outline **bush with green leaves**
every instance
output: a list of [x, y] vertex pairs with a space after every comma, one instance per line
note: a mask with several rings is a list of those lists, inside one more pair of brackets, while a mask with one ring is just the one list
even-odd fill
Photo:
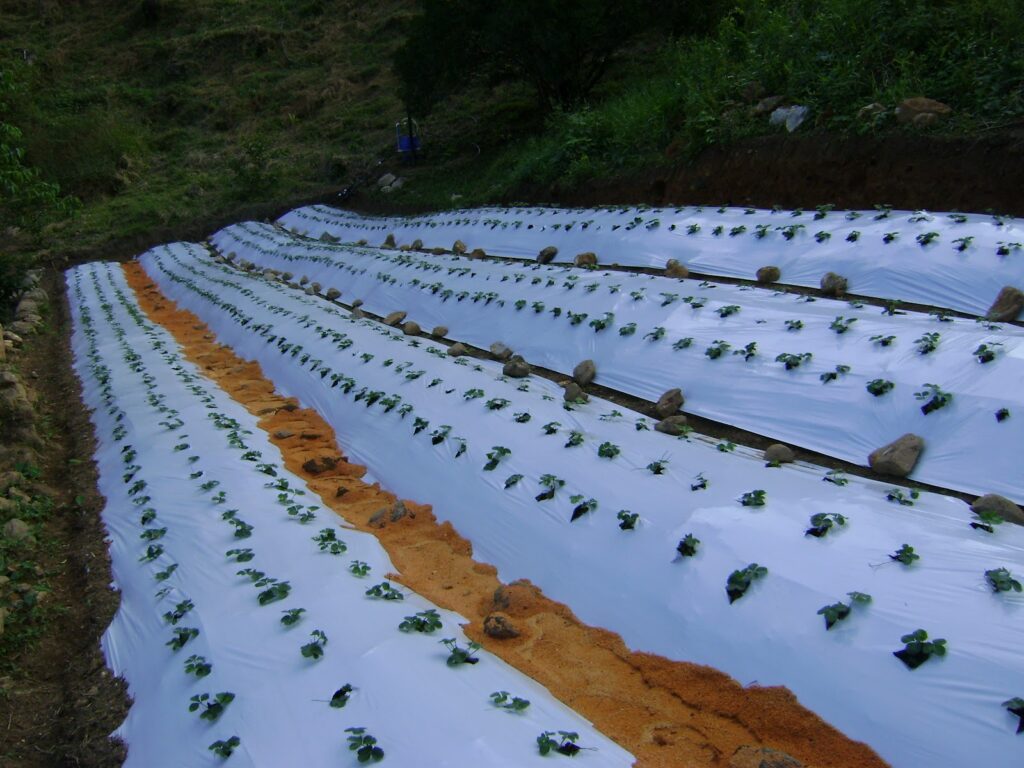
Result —
[[756, 563], [752, 563], [741, 569], [734, 570], [729, 576], [727, 580], [726, 590], [730, 604], [743, 597], [754, 581], [762, 578], [767, 575], [769, 569]]
[[365, 727], [350, 727], [345, 729], [345, 732], [350, 734], [348, 738], [349, 750], [355, 752], [359, 763], [379, 762], [384, 759], [385, 754], [382, 748], [378, 746], [377, 739], [368, 733]]
[[439, 613], [434, 609], [428, 609], [411, 616], [406, 616], [403, 621], [399, 624], [399, 630], [403, 632], [417, 632], [425, 634], [430, 634], [442, 627], [442, 623]]
[[942, 657], [947, 654], [946, 639], [939, 639], [929, 640], [927, 632], [923, 629], [918, 629], [913, 632], [899, 638], [906, 646], [902, 649], [892, 653], [912, 671], [933, 657]]
[[479, 658], [473, 655], [477, 651], [482, 647], [477, 642], [468, 642], [466, 649], [460, 646], [455, 638], [449, 638], [440, 641], [449, 651], [449, 655], [446, 661], [447, 666], [460, 666], [464, 664], [468, 664], [473, 665], [479, 662]]
[[1007, 592], [1014, 591], [1019, 593], [1022, 592], [1022, 587], [1021, 582], [1014, 578], [1010, 571], [1004, 567], [985, 571], [985, 576], [986, 580], [993, 589], [994, 592]]

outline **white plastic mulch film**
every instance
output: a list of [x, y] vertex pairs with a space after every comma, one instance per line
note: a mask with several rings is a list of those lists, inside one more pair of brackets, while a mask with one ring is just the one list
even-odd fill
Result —
[[500, 340], [531, 362], [569, 375], [584, 358], [596, 362], [597, 383], [650, 400], [677, 386], [686, 394], [685, 411], [865, 466], [871, 452], [910, 432], [924, 437], [926, 448], [911, 478], [975, 494], [996, 493], [1024, 502], [1024, 473], [1021, 468], [1024, 416], [1024, 331], [1014, 325], [897, 311], [893, 315], [875, 306], [690, 279], [482, 260], [322, 243], [297, 237], [264, 224], [249, 223], [231, 226], [211, 238], [218, 251], [342, 290], [342, 301], [363, 300], [365, 309], [381, 315], [402, 309], [425, 330], [444, 325], [450, 338], [486, 348]]
[[366, 217], [321, 205], [294, 209], [279, 220], [285, 226], [318, 239], [324, 231], [349, 243], [364, 239], [377, 246], [391, 233], [400, 245], [420, 238], [426, 247], [451, 248], [455, 239], [497, 255], [535, 259], [540, 249], [550, 246], [559, 248], [558, 260], [571, 261], [579, 252], [594, 252], [601, 263], [661, 268], [674, 258], [696, 273], [752, 280], [761, 266], [778, 266], [782, 283], [818, 288], [823, 274], [832, 271], [848, 279], [849, 293], [952, 309], [976, 315], [984, 314], [1004, 285], [1024, 288], [1024, 220], [1008, 216], [880, 210], [864, 211], [834, 211], [827, 208], [805, 211], [775, 211], [730, 207], [562, 209], [556, 208], [492, 208], [463, 210], [412, 217]]
[[[272, 767], [357, 765], [357, 754], [348, 748], [346, 728], [363, 728], [385, 752], [385, 766], [503, 766], [539, 763], [536, 737], [545, 730], [579, 732], [583, 764], [628, 767], [633, 759], [533, 681], [481, 650], [478, 664], [449, 667], [441, 639], [453, 638], [466, 649], [458, 614], [438, 610], [443, 627], [429, 635], [397, 630], [404, 617], [437, 607], [395, 584], [403, 600], [373, 600], [364, 593], [394, 568], [374, 537], [348, 528], [282, 466], [280, 454], [256, 426], [256, 420], [182, 358], [172, 337], [141, 314], [118, 265], [92, 264], [68, 272], [73, 317], [75, 365], [97, 431], [100, 489], [108, 501], [102, 517], [109, 533], [115, 586], [122, 592], [121, 606], [102, 643], [111, 669], [127, 679], [133, 706], [118, 733], [129, 744], [127, 765], [147, 768], [215, 766], [225, 761], [208, 748], [233, 749], [228, 765]], [[497, 708], [488, 699], [493, 691], [504, 691], [532, 702], [521, 714]], [[291, 609], [302, 609], [292, 627], [280, 622]], [[319, 644], [322, 657], [305, 656], [302, 647]], [[365, 578], [349, 572], [355, 562], [370, 568]]]
[[[397, 494], [425, 502], [472, 541], [477, 557], [496, 566], [503, 581], [528, 577], [554, 599], [567, 603], [584, 622], [618, 631], [632, 648], [717, 667], [745, 683], [787, 686], [809, 707], [853, 738], [867, 742], [895, 766], [1019, 766], [1022, 746], [1004, 701], [1024, 693], [1022, 595], [993, 591], [985, 572], [1005, 568], [1017, 577], [1024, 568], [1024, 529], [1004, 523], [990, 532], [970, 527], [971, 513], [960, 500], [845, 476], [806, 465], [766, 466], [759, 453], [692, 435], [678, 439], [653, 431], [653, 421], [595, 398], [585, 405], [563, 405], [561, 389], [544, 379], [506, 380], [498, 363], [448, 357], [443, 347], [363, 319], [275, 282], [215, 264], [200, 246], [177, 244], [148, 251], [141, 264], [169, 297], [195, 313], [242, 356], [258, 361], [279, 389], [318, 411], [336, 428], [347, 451]], [[904, 648], [901, 638], [920, 629], [945, 642], [948, 653], [911, 670], [892, 654]], [[731, 574], [756, 564], [748, 590], [731, 605], [725, 587]], [[851, 609], [828, 631], [818, 610], [841, 601]], [[833, 526], [820, 538], [806, 532], [823, 523], [824, 514]], [[691, 558], [676, 553], [682, 541], [695, 550]], [[849, 592], [872, 595], [870, 603], [856, 602]]]

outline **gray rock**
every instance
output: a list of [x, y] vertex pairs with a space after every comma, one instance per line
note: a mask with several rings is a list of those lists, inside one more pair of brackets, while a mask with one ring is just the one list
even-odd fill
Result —
[[574, 368], [572, 376], [574, 381], [581, 386], [585, 386], [593, 382], [596, 376], [596, 367], [593, 360], [588, 359], [581, 362]]
[[804, 768], [804, 764], [788, 754], [778, 750], [766, 747], [757, 747], [748, 745], [739, 747], [729, 760], [728, 768]]
[[1003, 520], [1020, 525], [1024, 525], [1024, 510], [1008, 498], [995, 494], [986, 494], [975, 500], [971, 505], [972, 512], [979, 513], [985, 512], [998, 514]]
[[327, 290], [325, 295], [328, 300], [334, 301], [338, 299], [341, 295], [341, 291], [332, 287]]
[[431, 336], [438, 339], [444, 338], [448, 335], [449, 331], [448, 327], [441, 325], [437, 325], [439, 326], [435, 326], [431, 332]]
[[273, 438], [280, 440], [288, 439], [294, 436], [295, 434], [294, 432], [286, 430], [278, 430], [273, 433]]
[[294, 277], [293, 273], [285, 271], [281, 275], [281, 279], [286, 282], [290, 282]]
[[422, 332], [419, 324], [414, 321], [408, 321], [402, 325], [402, 329], [404, 334], [409, 336], [418, 335]]
[[512, 620], [508, 615], [496, 612], [486, 616], [484, 620], [484, 632], [490, 637], [497, 639], [510, 639], [518, 637], [520, 633]]
[[1013, 286], [1004, 286], [987, 312], [986, 317], [989, 321], [1000, 322], [1008, 322], [1016, 320], [1024, 307], [1024, 292]]
[[305, 276], [305, 275], [300, 278], [299, 283], [300, 286], [304, 286], [308, 284], [309, 280], [308, 276]]
[[911, 433], [907, 433], [891, 443], [876, 450], [869, 455], [868, 459], [870, 467], [875, 471], [882, 474], [905, 477], [912, 472], [924, 448], [924, 440], [919, 436]]
[[351, 302], [351, 305], [354, 310], [355, 309], [361, 307], [364, 303], [362, 299], [356, 299]]
[[384, 324], [392, 327], [396, 327], [406, 318], [407, 314], [405, 311], [396, 311], [387, 315], [383, 320]]
[[780, 107], [774, 110], [769, 117], [769, 124], [775, 126], [784, 126], [789, 133], [794, 132], [806, 119], [810, 111], [807, 106], [799, 105], [793, 105], [786, 107]]
[[31, 538], [31, 530], [28, 524], [19, 518], [13, 518], [5, 523], [2, 530], [3, 538], [14, 541], [21, 541]]
[[657, 402], [654, 407], [654, 412], [660, 419], [664, 419], [677, 413], [684, 403], [684, 396], [679, 388], [673, 388], [663, 393]]
[[768, 464], [777, 464], [790, 463], [795, 460], [795, 454], [791, 448], [781, 443], [771, 444], [764, 452], [763, 457]]
[[402, 500], [396, 500], [396, 501], [391, 510], [390, 519], [391, 522], [396, 522], [408, 516], [413, 516], [411, 514]]
[[846, 293], [848, 286], [848, 282], [846, 278], [833, 272], [828, 272], [821, 278], [820, 287], [825, 296], [839, 297]]
[[391, 185], [395, 182], [397, 178], [394, 174], [390, 173], [386, 173], [379, 178], [377, 182], [378, 187], [386, 187]]
[[677, 259], [670, 259], [666, 262], [665, 271], [665, 276], [672, 278], [681, 278], [686, 279], [689, 275], [689, 271], [687, 267], [679, 262]]
[[565, 387], [563, 398], [566, 402], [575, 402], [580, 401], [585, 402], [589, 400], [589, 397], [576, 382], [568, 382]]
[[468, 354], [467, 348], [461, 343], [457, 342], [449, 347], [447, 351], [447, 355], [455, 357], [464, 356]]
[[465, 243], [461, 240], [457, 240], [453, 243], [452, 250], [453, 254], [462, 255], [467, 252], [467, 247]]
[[9, 332], [17, 335], [22, 338], [32, 334], [35, 329], [35, 324], [24, 320], [19, 320], [12, 323], [9, 327]]
[[584, 253], [577, 254], [574, 260], [574, 265], [577, 267], [597, 267], [598, 261], [595, 253], [591, 252], [582, 252]]
[[498, 341], [490, 345], [489, 350], [493, 358], [498, 361], [506, 361], [510, 359], [514, 351], [502, 342]]
[[390, 512], [387, 507], [382, 507], [372, 514], [367, 523], [371, 528], [381, 528], [385, 526], [387, 521], [387, 518]]
[[531, 366], [522, 359], [517, 357], [506, 362], [503, 367], [503, 374], [513, 378], [523, 378], [528, 377], [531, 373]]
[[398, 177], [391, 183], [389, 187], [382, 191], [390, 192], [397, 191], [403, 188], [407, 180], [403, 177]]
[[312, 291], [313, 289], [314, 294], [319, 294], [322, 288], [321, 284], [318, 282], [313, 282], [311, 285]]
[[4, 389], [16, 387], [20, 384], [20, 380], [14, 372], [6, 370], [0, 371], [0, 389]]
[[781, 276], [781, 271], [779, 267], [772, 265], [762, 267], [757, 270], [756, 277], [757, 282], [762, 283], [770, 283], [777, 282]]
[[558, 252], [557, 248], [553, 246], [549, 246], [542, 249], [538, 254], [536, 261], [542, 264], [548, 264], [554, 259]]
[[684, 433], [684, 429], [687, 425], [687, 417], [681, 414], [669, 416], [657, 422], [655, 426], [656, 431], [672, 436], [678, 436]]

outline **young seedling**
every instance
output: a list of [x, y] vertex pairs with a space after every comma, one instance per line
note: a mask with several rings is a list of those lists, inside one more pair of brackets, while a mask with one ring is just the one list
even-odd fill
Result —
[[206, 661], [205, 657], [193, 654], [186, 659], [184, 667], [186, 674], [191, 674], [200, 679], [210, 674], [212, 670], [212, 665]]
[[902, 506], [913, 506], [915, 500], [919, 499], [920, 493], [916, 489], [910, 489], [906, 495], [902, 489], [893, 487], [886, 493], [886, 499], [892, 503], [896, 503]]
[[920, 556], [916, 554], [913, 547], [907, 544], [903, 544], [895, 553], [889, 555], [890, 559], [908, 566], [912, 564], [915, 561], [920, 559]]
[[622, 452], [617, 445], [609, 442], [603, 442], [598, 449], [598, 455], [603, 458], [613, 459]]
[[430, 634], [443, 626], [439, 615], [435, 609], [428, 609], [417, 613], [413, 616], [407, 616], [399, 625], [399, 630], [405, 632], [418, 632], [426, 634]]
[[598, 333], [614, 323], [614, 313], [610, 312], [605, 312], [603, 317], [594, 319], [590, 321], [589, 326], [593, 328], [596, 334]]
[[917, 668], [933, 656], [942, 657], [946, 655], [946, 639], [928, 640], [928, 633], [921, 628], [912, 633], [902, 636], [900, 640], [906, 645], [903, 649], [892, 653], [912, 670]]
[[864, 604], [870, 603], [872, 599], [870, 595], [854, 591], [847, 593], [851, 599], [851, 604], [840, 602], [825, 606], [818, 610], [816, 614], [824, 616], [827, 631], [829, 630], [838, 622], [847, 618], [850, 614], [852, 609], [852, 605], [857, 603]]
[[975, 512], [976, 520], [969, 523], [971, 529], [983, 530], [989, 533], [994, 533], [994, 526], [1002, 524], [1004, 520], [1002, 516], [994, 512]]
[[938, 385], [925, 383], [923, 386], [923, 390], [915, 393], [915, 398], [919, 400], [926, 401], [921, 407], [921, 412], [925, 415], [942, 408], [949, 404], [953, 400], [953, 395], [940, 389]]
[[297, 624], [301, 619], [302, 614], [306, 612], [306, 609], [302, 608], [292, 608], [284, 611], [280, 621], [281, 624], [286, 627], [291, 627]]
[[510, 449], [502, 446], [493, 446], [492, 450], [487, 453], [488, 462], [482, 467], [486, 471], [491, 471], [497, 468], [498, 465], [503, 458], [511, 454]]
[[875, 335], [869, 338], [876, 345], [883, 347], [890, 347], [896, 339], [896, 337], [892, 335]]
[[319, 660], [324, 654], [324, 647], [327, 643], [328, 639], [325, 633], [318, 629], [311, 631], [311, 641], [301, 646], [300, 651], [302, 657], [314, 660]]
[[768, 573], [768, 569], [755, 563], [752, 563], [742, 569], [733, 571], [728, 578], [726, 588], [730, 604], [741, 598], [747, 592], [753, 581], [764, 577]]
[[634, 530], [639, 516], [638, 513], [633, 513], [627, 510], [620, 510], [617, 514], [617, 518], [619, 521], [619, 526], [621, 530]]
[[1022, 592], [1022, 586], [1019, 580], [1014, 579], [1010, 571], [1004, 567], [985, 571], [986, 579], [995, 592], [1010, 592], [1008, 591]]
[[479, 659], [472, 655], [482, 647], [476, 642], [468, 642], [467, 648], [461, 648], [455, 638], [450, 638], [439, 641], [450, 651], [446, 664], [453, 667], [468, 664], [472, 665], [478, 663]]
[[504, 398], [494, 398], [487, 401], [485, 405], [488, 410], [499, 410], [503, 409], [509, 405], [511, 401]]
[[211, 699], [211, 694], [207, 693], [193, 695], [190, 700], [189, 712], [195, 712], [201, 709], [200, 718], [214, 723], [223, 713], [226, 708], [235, 698], [235, 694], [228, 692], [216, 693]]
[[871, 394], [876, 397], [882, 396], [890, 391], [894, 388], [893, 382], [879, 378], [869, 381], [866, 386], [866, 390]]
[[392, 601], [399, 601], [404, 599], [403, 593], [391, 585], [387, 580], [369, 588], [365, 593], [368, 597]]
[[354, 560], [349, 564], [348, 569], [352, 575], [361, 578], [367, 576], [372, 568], [367, 563], [358, 560]]
[[716, 311], [720, 318], [725, 318], [738, 313], [741, 308], [739, 305], [726, 305], [718, 308]]
[[491, 693], [490, 697], [492, 704], [507, 711], [518, 713], [523, 711], [528, 708], [530, 704], [529, 700], [513, 696], [508, 691], [497, 691]]
[[218, 740], [209, 745], [208, 749], [221, 758], [225, 759], [231, 756], [233, 752], [240, 744], [240, 740], [238, 736], [233, 736], [226, 740]]
[[810, 527], [805, 531], [805, 535], [813, 536], [819, 538], [823, 538], [831, 531], [833, 527], [842, 527], [846, 525], [847, 521], [846, 517], [838, 513], [818, 513], [811, 516], [810, 521]]
[[695, 556], [699, 548], [701, 541], [691, 533], [687, 533], [678, 543], [676, 549], [680, 556], [685, 557], [691, 557]]
[[763, 507], [766, 503], [766, 491], [759, 489], [742, 494], [740, 498], [740, 502], [742, 506], [753, 507]]
[[544, 487], [548, 489], [535, 497], [535, 501], [544, 501], [553, 499], [557, 490], [565, 485], [565, 481], [550, 474], [544, 474], [540, 479], [540, 484]]
[[1002, 706], [1008, 711], [1019, 718], [1016, 733], [1019, 734], [1024, 733], [1024, 698], [1019, 697], [1015, 697], [1002, 703]]
[[384, 759], [385, 754], [382, 748], [377, 745], [377, 739], [366, 732], [365, 727], [351, 727], [344, 730], [352, 735], [348, 736], [349, 750], [355, 752], [359, 763], [379, 762]]
[[822, 384], [837, 380], [841, 376], [846, 374], [852, 369], [847, 365], [837, 365], [834, 371], [826, 372], [819, 375], [819, 378]]
[[546, 424], [541, 427], [546, 435], [553, 435], [558, 432], [558, 428], [562, 425], [558, 422], [553, 421]]
[[577, 743], [579, 736], [576, 732], [561, 731], [555, 732], [546, 731], [536, 738], [540, 756], [546, 756], [553, 751], [569, 757], [575, 756], [581, 749]]
[[506, 479], [504, 483], [504, 488], [508, 489], [516, 485], [523, 478], [523, 474], [513, 474]]

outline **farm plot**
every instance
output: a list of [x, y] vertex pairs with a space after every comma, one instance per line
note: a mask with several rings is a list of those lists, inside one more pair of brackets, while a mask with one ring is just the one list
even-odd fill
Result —
[[280, 390], [296, 396], [350, 436], [349, 452], [394, 491], [430, 503], [473, 543], [476, 554], [497, 567], [503, 580], [529, 578], [553, 598], [566, 603], [586, 622], [615, 630], [634, 648], [720, 668], [743, 681], [787, 685], [802, 702], [851, 737], [865, 741], [895, 765], [1012, 766], [1020, 761], [1013, 704], [1020, 675], [1024, 601], [1014, 588], [1024, 561], [1024, 528], [972, 519], [961, 501], [799, 466], [769, 467], [749, 451], [692, 435], [674, 438], [652, 431], [652, 421], [595, 399], [585, 404], [562, 403], [560, 389], [543, 379], [509, 380], [497, 364], [449, 358], [442, 349], [263, 279], [216, 265], [201, 246], [178, 244], [148, 251], [141, 264], [171, 299], [201, 317], [225, 343], [261, 365]]
[[[103, 640], [110, 667], [127, 679], [134, 706], [118, 733], [129, 744], [128, 766], [217, 765], [230, 756], [231, 765], [341, 765], [383, 759], [398, 765], [524, 765], [541, 759], [537, 737], [544, 732], [577, 732], [583, 763], [628, 766], [633, 758], [523, 675], [470, 645], [457, 626], [463, 619], [381, 579], [393, 567], [373, 536], [343, 527], [332, 512], [321, 513], [300, 481], [282, 467], [277, 453], [248, 414], [178, 356], [172, 336], [144, 319], [117, 265], [91, 264], [68, 272], [73, 319], [75, 363], [98, 434], [97, 456], [115, 580], [122, 593], [121, 608]], [[492, 703], [490, 693], [503, 691], [510, 696]]]
[[1024, 331], [1013, 326], [916, 313], [697, 280], [441, 256], [321, 243], [298, 238], [267, 225], [251, 223], [231, 226], [211, 238], [218, 251], [341, 289], [346, 300], [361, 299], [366, 309], [381, 315], [400, 309], [425, 329], [444, 325], [449, 337], [485, 348], [500, 340], [531, 362], [568, 374], [585, 358], [595, 361], [598, 383], [653, 401], [676, 386], [686, 394], [685, 410], [859, 464], [866, 464], [869, 453], [909, 432], [924, 437], [926, 447], [912, 478], [978, 495], [993, 492], [1024, 501], [1024, 479], [1015, 447], [1024, 444], [1024, 421], [1011, 415], [1024, 412]]
[[455, 211], [415, 217], [365, 217], [325, 206], [310, 206], [291, 211], [279, 220], [283, 226], [318, 239], [324, 232], [350, 243], [364, 239], [377, 246], [391, 233], [403, 244], [419, 239], [428, 247], [451, 248], [456, 238], [495, 255], [534, 259], [543, 247], [559, 248], [558, 260], [571, 261], [579, 252], [594, 252], [601, 263], [660, 268], [673, 258], [697, 273], [753, 280], [761, 267], [774, 266], [781, 270], [776, 282], [817, 288], [827, 271], [846, 277], [849, 293], [947, 308], [977, 315], [985, 314], [1004, 286], [1024, 287], [1024, 222], [1017, 218], [971, 214], [894, 211], [884, 207], [871, 211], [833, 211], [829, 205], [810, 211], [774, 211], [725, 207], [561, 209], [553, 208], [491, 208]]

